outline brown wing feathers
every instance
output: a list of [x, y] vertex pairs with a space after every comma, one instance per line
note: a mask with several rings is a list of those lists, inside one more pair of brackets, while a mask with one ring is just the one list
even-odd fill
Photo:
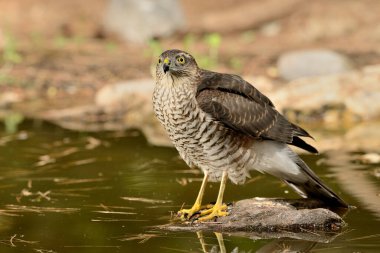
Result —
[[222, 74], [204, 71], [202, 81], [198, 86], [197, 95], [197, 100], [202, 110], [208, 113], [228, 127], [236, 131], [261, 139], [266, 139], [278, 141], [294, 145], [313, 153], [319, 153], [316, 149], [299, 138], [299, 136], [307, 137], [311, 137], [305, 130], [298, 126], [291, 123], [275, 109], [272, 102], [264, 95], [251, 85], [239, 77], [234, 75]]

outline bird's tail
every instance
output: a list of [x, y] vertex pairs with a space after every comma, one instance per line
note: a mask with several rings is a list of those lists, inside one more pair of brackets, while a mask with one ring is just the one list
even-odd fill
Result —
[[293, 182], [288, 180], [284, 181], [298, 193], [302, 196], [305, 197], [317, 199], [322, 201], [326, 204], [331, 207], [337, 207], [348, 208], [348, 204], [343, 200], [336, 194], [318, 178], [316, 174], [311, 170], [301, 158], [297, 157], [295, 162], [300, 168], [308, 179], [304, 182], [301, 183], [297, 182]]

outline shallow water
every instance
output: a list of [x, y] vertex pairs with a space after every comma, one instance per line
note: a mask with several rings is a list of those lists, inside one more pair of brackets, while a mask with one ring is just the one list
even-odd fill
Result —
[[[340, 195], [357, 209], [350, 211], [344, 218], [348, 225], [341, 234], [336, 234], [317, 243], [291, 239], [263, 239], [206, 233], [173, 233], [158, 231], [153, 226], [169, 223], [171, 212], [179, 210], [184, 202], [188, 205], [194, 201], [203, 176], [196, 170], [190, 170], [178, 156], [174, 149], [150, 146], [138, 131], [94, 133], [81, 133], [64, 130], [46, 123], [28, 121], [20, 126], [15, 134], [8, 134], [0, 127], [0, 252], [141, 252], [201, 252], [205, 250], [212, 252], [280, 252], [288, 250], [298, 250], [314, 252], [380, 252], [380, 190], [379, 165], [364, 165], [357, 162], [358, 153], [335, 152], [316, 156], [303, 156], [306, 162]], [[277, 179], [256, 173], [244, 186], [226, 185], [225, 201], [239, 200], [256, 196], [265, 197], [298, 197]], [[210, 202], [215, 200], [218, 184], [208, 184], [205, 201]]]

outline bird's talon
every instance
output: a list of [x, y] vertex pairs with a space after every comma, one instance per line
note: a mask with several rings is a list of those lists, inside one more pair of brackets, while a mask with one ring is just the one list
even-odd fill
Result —
[[198, 217], [198, 221], [204, 221], [215, 220], [219, 217], [227, 216], [228, 214], [227, 209], [227, 205], [225, 204], [217, 204], [212, 207], [212, 208], [202, 211], [201, 210], [200, 217], [199, 219]]
[[188, 209], [181, 209], [181, 210], [177, 212], [177, 217], [178, 217], [183, 221], [189, 220], [200, 211], [201, 207], [200, 205], [194, 205], [192, 208]]

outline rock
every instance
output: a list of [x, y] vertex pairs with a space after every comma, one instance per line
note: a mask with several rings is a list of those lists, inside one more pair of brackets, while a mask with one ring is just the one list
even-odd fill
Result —
[[281, 25], [278, 21], [274, 21], [263, 25], [260, 29], [260, 33], [264, 35], [264, 36], [271, 37], [277, 36], [281, 31]]
[[[198, 222], [175, 223], [161, 226], [158, 228], [170, 231], [204, 231], [223, 232], [237, 234], [248, 234], [261, 238], [269, 238], [288, 237], [315, 241], [323, 239], [318, 232], [339, 232], [346, 225], [339, 215], [329, 210], [320, 207], [320, 203], [313, 200], [304, 199], [300, 200], [289, 200], [271, 199], [253, 198], [236, 202], [232, 207], [228, 216], [218, 218], [217, 222], [208, 222], [196, 223]], [[301, 209], [305, 207], [309, 207], [314, 209]]]
[[360, 161], [366, 164], [375, 164], [380, 163], [380, 154], [376, 153], [367, 153], [365, 154], [360, 156], [359, 161]]
[[0, 94], [0, 108], [5, 108], [10, 106], [15, 103], [22, 101], [24, 99], [24, 95], [19, 92], [7, 91]]
[[129, 97], [130, 93], [131, 94], [135, 95], [144, 100], [150, 100], [153, 92], [154, 86], [154, 81], [151, 79], [140, 79], [136, 80], [132, 80], [124, 82], [114, 83], [116, 84], [107, 85], [103, 87], [96, 93], [95, 98], [95, 104], [99, 106], [109, 107], [114, 106], [118, 107], [123, 106], [133, 106], [130, 104], [136, 102], [135, 97]]
[[110, 0], [104, 25], [106, 29], [119, 35], [125, 40], [135, 42], [143, 42], [155, 37], [167, 36], [183, 27], [185, 23], [184, 18], [179, 1], [173, 0]]
[[252, 84], [262, 93], [265, 94], [269, 94], [279, 87], [277, 86], [280, 86], [271, 79], [265, 76], [256, 76], [246, 75], [248, 76], [243, 76], [243, 79]]
[[[374, 168], [373, 174], [376, 178], [380, 179], [380, 168], [376, 168], [375, 170]], [[380, 197], [380, 194], [377, 195]]]
[[331, 110], [336, 110], [340, 111], [340, 115], [336, 116], [329, 114], [327, 120], [332, 120], [334, 124], [341, 123], [346, 120], [351, 122], [366, 121], [380, 119], [380, 87], [379, 83], [380, 77], [380, 65], [364, 67], [362, 70], [327, 76], [303, 78], [291, 82], [275, 90], [268, 95], [280, 111], [292, 111], [301, 112], [300, 115], [310, 114], [314, 114], [318, 117], [322, 117], [323, 122], [325, 112]]
[[167, 135], [164, 129], [155, 117], [153, 110], [152, 97], [155, 81], [152, 79], [141, 79], [137, 80], [133, 80], [114, 84], [106, 86], [97, 92], [95, 101], [97, 105], [103, 108], [103, 109], [111, 114], [115, 114], [123, 115], [120, 123], [126, 128], [138, 128], [144, 133], [149, 142], [155, 145], [166, 146], [171, 146], [172, 144]]
[[345, 72], [351, 69], [351, 64], [348, 58], [340, 54], [330, 50], [322, 49], [316, 49], [312, 50], [302, 50], [287, 52], [280, 56], [278, 60], [277, 65], [279, 76], [287, 80], [293, 80], [298, 78], [315, 76], [319, 76], [335, 74]]
[[122, 82], [108, 85], [103, 87], [96, 93], [94, 104], [73, 107], [64, 109], [50, 110], [40, 113], [37, 117], [54, 123], [68, 129], [86, 131], [121, 130], [131, 128], [141, 130], [151, 144], [163, 146], [171, 146], [172, 144], [167, 135], [164, 129], [155, 117], [153, 112], [152, 97], [154, 83], [154, 79], [141, 79]]

